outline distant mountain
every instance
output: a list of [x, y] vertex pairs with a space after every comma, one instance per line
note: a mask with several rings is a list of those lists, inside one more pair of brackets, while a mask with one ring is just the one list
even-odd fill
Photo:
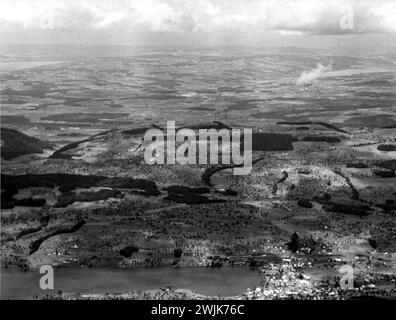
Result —
[[49, 149], [52, 147], [50, 143], [29, 136], [17, 131], [17, 130], [6, 128], [1, 128], [1, 157], [6, 160], [10, 160], [19, 156], [27, 154], [38, 153], [42, 153], [44, 149]]

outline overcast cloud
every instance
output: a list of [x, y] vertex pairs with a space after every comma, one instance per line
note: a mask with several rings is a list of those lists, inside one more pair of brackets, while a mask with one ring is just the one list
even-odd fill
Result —
[[[31, 29], [46, 29], [52, 27], [56, 30], [87, 30], [98, 31], [106, 29], [125, 31], [167, 31], [198, 32], [229, 31], [247, 32], [270, 31], [278, 31], [283, 35], [304, 33], [333, 34], [348, 32], [357, 33], [396, 33], [396, 1], [392, 0], [320, 0], [212, 0], [114, 0], [108, 1], [88, 0], [82, 1], [66, 0], [1, 0], [0, 5], [0, 15], [1, 27], [6, 30]], [[338, 22], [348, 10], [349, 6], [354, 9], [354, 29], [346, 31], [341, 29]]]

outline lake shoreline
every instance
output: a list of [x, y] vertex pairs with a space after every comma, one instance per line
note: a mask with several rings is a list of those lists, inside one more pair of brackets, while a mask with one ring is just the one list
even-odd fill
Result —
[[41, 290], [39, 286], [40, 279], [43, 275], [37, 270], [22, 272], [18, 268], [2, 269], [2, 298], [30, 298], [44, 296], [48, 294], [55, 295], [60, 291], [68, 294], [103, 295], [108, 292], [114, 293], [125, 292], [135, 292], [149, 290], [155, 290], [159, 288], [169, 287], [193, 291], [206, 296], [234, 296], [243, 293], [249, 288], [259, 285], [260, 279], [258, 272], [245, 267], [231, 267], [217, 268], [195, 267], [175, 268], [171, 267], [157, 268], [150, 268], [145, 267], [132, 269], [100, 268], [72, 268], [54, 269], [54, 290]]

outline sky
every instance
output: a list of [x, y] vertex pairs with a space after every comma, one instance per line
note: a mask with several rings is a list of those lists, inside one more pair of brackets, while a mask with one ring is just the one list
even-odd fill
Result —
[[45, 44], [49, 43], [105, 45], [110, 44], [137, 45], [222, 45], [226, 44], [239, 45], [290, 45], [323, 46], [327, 44], [338, 45], [336, 43], [378, 46], [392, 46], [396, 39], [396, 0], [0, 0], [0, 42], [4, 44], [21, 43]]

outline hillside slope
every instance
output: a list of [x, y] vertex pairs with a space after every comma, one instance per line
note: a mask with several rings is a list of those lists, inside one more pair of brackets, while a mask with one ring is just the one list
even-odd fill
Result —
[[1, 128], [1, 157], [6, 160], [10, 160], [17, 157], [21, 155], [36, 153], [42, 153], [44, 149], [47, 149], [51, 148], [51, 144], [47, 142], [38, 139], [21, 133], [16, 130], [7, 128]]

